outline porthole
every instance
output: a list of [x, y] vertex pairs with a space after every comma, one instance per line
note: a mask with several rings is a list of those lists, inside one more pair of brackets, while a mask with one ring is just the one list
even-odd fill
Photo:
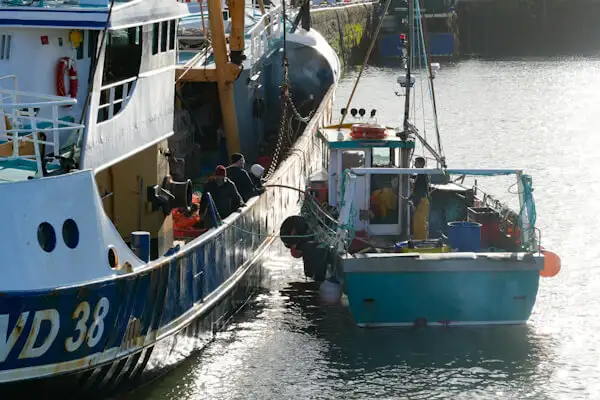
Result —
[[109, 246], [108, 251], [108, 263], [110, 267], [110, 268], [114, 269], [118, 268], [118, 256], [114, 246]]
[[76, 248], [79, 242], [79, 232], [78, 227], [76, 223], [73, 219], [67, 219], [63, 224], [62, 228], [62, 232], [64, 243], [65, 241], [66, 246], [72, 249]]
[[51, 252], [55, 249], [56, 245], [56, 234], [54, 229], [52, 225], [46, 222], [42, 222], [38, 227], [37, 234], [38, 243], [43, 250], [47, 252]]

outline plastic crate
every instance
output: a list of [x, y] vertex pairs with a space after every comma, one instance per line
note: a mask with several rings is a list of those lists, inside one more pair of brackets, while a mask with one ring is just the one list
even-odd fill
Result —
[[500, 216], [497, 211], [489, 207], [468, 207], [467, 211], [468, 219], [469, 221], [476, 222], [481, 224], [481, 246], [484, 248], [492, 246], [496, 246], [500, 236]]

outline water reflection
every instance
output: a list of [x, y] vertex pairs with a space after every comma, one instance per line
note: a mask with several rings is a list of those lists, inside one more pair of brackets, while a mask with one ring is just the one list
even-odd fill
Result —
[[[380, 396], [418, 396], [422, 394], [430, 398], [440, 395], [455, 396], [495, 393], [548, 398], [544, 386], [536, 386], [535, 382], [539, 373], [548, 373], [543, 366], [552, 361], [553, 354], [545, 349], [545, 339], [538, 337], [530, 326], [490, 327], [404, 329], [392, 328], [362, 329], [355, 326], [345, 306], [320, 306], [317, 285], [297, 282], [291, 284], [281, 292], [287, 297], [286, 305], [289, 313], [301, 312], [308, 324], [297, 328], [326, 344], [322, 359], [327, 360], [322, 369], [327, 370], [328, 379], [358, 384], [362, 387], [377, 386]], [[344, 397], [360, 395], [351, 389]]]

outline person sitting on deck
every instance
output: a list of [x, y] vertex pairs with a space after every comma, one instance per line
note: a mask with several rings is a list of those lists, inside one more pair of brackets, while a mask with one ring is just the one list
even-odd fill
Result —
[[[425, 174], [417, 174], [414, 179], [413, 190], [410, 200], [414, 206], [412, 229], [413, 239], [418, 240], [427, 240], [429, 228], [428, 223], [430, 205], [429, 196], [429, 176]], [[426, 163], [425, 159], [422, 157], [416, 157], [414, 164], [415, 168], [424, 168]]]
[[245, 163], [245, 159], [243, 155], [239, 153], [234, 153], [231, 157], [231, 165], [227, 167], [227, 174], [229, 178], [234, 183], [244, 202], [248, 201], [252, 197], [261, 194], [264, 190], [256, 188], [248, 173], [244, 168]]
[[224, 166], [218, 165], [215, 170], [214, 174], [209, 180], [204, 187], [199, 211], [200, 215], [206, 215], [203, 221], [209, 221], [208, 225], [205, 222], [205, 228], [211, 227], [214, 223], [213, 218], [205, 211], [209, 210], [209, 202], [207, 194], [210, 193], [220, 218], [224, 219], [237, 210], [245, 204], [234, 183], [227, 178], [227, 171]]

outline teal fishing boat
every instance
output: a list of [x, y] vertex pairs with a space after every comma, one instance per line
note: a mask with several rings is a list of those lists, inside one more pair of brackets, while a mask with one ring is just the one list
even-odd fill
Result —
[[[350, 109], [351, 123], [344, 123], [352, 97], [342, 112], [341, 123], [318, 129], [324, 155], [323, 170], [310, 177], [301, 214], [287, 219], [280, 228], [283, 241], [295, 257], [302, 257], [306, 276], [321, 282], [321, 295], [325, 301], [336, 302], [345, 294], [354, 319], [359, 326], [496, 325], [527, 323], [536, 301], [541, 277], [553, 277], [560, 271], [560, 257], [541, 246], [541, 234], [537, 227], [531, 175], [520, 169], [448, 169], [440, 140], [431, 67], [428, 58], [419, 0], [409, 2], [410, 13], [415, 13], [417, 38], [408, 40], [409, 60], [406, 71], [407, 82], [413, 70], [418, 78], [425, 76], [429, 87], [437, 143], [429, 144], [411, 112], [414, 99], [410, 84], [405, 86], [404, 120], [401, 128], [377, 124], [375, 109], [367, 119], [365, 109]], [[498, 182], [500, 178], [515, 197], [514, 201], [501, 201], [490, 193], [506, 193], [506, 186], [493, 185], [487, 193], [482, 190], [482, 181]], [[436, 165], [429, 168], [424, 164], [428, 156]], [[410, 47], [421, 44], [421, 51]]]

